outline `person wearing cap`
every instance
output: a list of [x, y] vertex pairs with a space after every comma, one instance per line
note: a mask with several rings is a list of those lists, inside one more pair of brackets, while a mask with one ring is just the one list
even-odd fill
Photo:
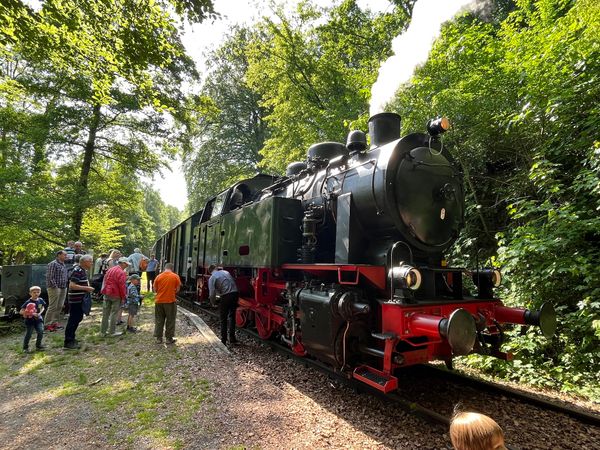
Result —
[[129, 332], [135, 333], [138, 331], [134, 326], [135, 316], [137, 315], [139, 307], [142, 297], [139, 292], [138, 288], [141, 279], [139, 275], [135, 274], [129, 276], [127, 286], [127, 307], [128, 311], [127, 330]]
[[21, 306], [20, 313], [25, 319], [25, 323], [27, 328], [23, 343], [23, 350], [25, 353], [29, 353], [29, 344], [33, 331], [35, 330], [37, 334], [36, 345], [36, 349], [41, 350], [46, 348], [42, 343], [44, 331], [44, 324], [42, 315], [46, 306], [46, 302], [40, 297], [41, 289], [39, 286], [31, 286], [29, 289], [30, 298]]
[[103, 309], [101, 327], [100, 331], [102, 336], [106, 336], [108, 330], [111, 336], [117, 336], [123, 333], [116, 333], [116, 327], [118, 314], [121, 305], [126, 299], [127, 295], [126, 286], [127, 276], [125, 269], [129, 266], [129, 262], [126, 257], [122, 257], [117, 260], [117, 265], [108, 269], [104, 277], [103, 286], [101, 292], [103, 295]]

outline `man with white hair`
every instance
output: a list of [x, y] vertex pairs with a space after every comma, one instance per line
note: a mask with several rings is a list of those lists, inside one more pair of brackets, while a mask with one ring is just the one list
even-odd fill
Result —
[[91, 255], [82, 255], [79, 260], [79, 263], [75, 265], [69, 279], [69, 290], [68, 294], [69, 310], [69, 317], [65, 331], [64, 349], [78, 349], [81, 347], [75, 337], [76, 331], [83, 317], [83, 300], [86, 294], [90, 294], [94, 291], [94, 287], [90, 286], [87, 272], [92, 267], [93, 259]]
[[129, 275], [136, 274], [141, 276], [140, 264], [143, 259], [148, 260], [149, 258], [142, 254], [141, 250], [139, 248], [135, 248], [133, 253], [128, 257], [129, 264]]

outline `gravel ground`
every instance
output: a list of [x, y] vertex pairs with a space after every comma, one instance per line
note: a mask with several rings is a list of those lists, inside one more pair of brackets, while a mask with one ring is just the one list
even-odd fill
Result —
[[[242, 345], [235, 347], [230, 355], [223, 355], [210, 345], [182, 315], [178, 316], [176, 348], [152, 343], [152, 308], [144, 307], [140, 320], [141, 333], [107, 341], [95, 338], [100, 317], [97, 311], [82, 323], [80, 337], [87, 343], [81, 352], [65, 353], [60, 347], [61, 335], [47, 336], [50, 350], [33, 355], [21, 355], [18, 350], [22, 335], [0, 336], [0, 346], [6, 350], [0, 359], [0, 446], [7, 449], [44, 448], [69, 449], [106, 448], [277, 449], [416, 449], [451, 449], [446, 428], [425, 422], [367, 394], [360, 394], [331, 382], [326, 375], [287, 359], [252, 339], [241, 337]], [[402, 382], [404, 394], [446, 414], [458, 400], [466, 407], [491, 414], [505, 430], [508, 444], [521, 449], [600, 448], [600, 431], [554, 413], [547, 413], [509, 399], [485, 398], [471, 388], [457, 389], [446, 383], [427, 384], [426, 380], [410, 380], [408, 375]], [[203, 317], [212, 328], [216, 326], [214, 319]]]
[[[289, 386], [303, 395], [301, 399], [308, 397], [315, 402], [312, 407], [302, 408], [305, 413], [294, 416], [298, 422], [303, 422], [309, 436], [308, 447], [327, 448], [451, 448], [446, 429], [426, 422], [400, 411], [394, 405], [378, 400], [367, 394], [359, 394], [345, 387], [334, 387], [326, 376], [313, 369], [289, 360], [250, 338], [243, 338], [244, 346], [235, 349], [234, 359], [237, 365], [243, 365], [264, 376], [267, 385], [274, 384], [287, 392]], [[600, 449], [600, 428], [587, 425], [558, 413], [544, 411], [513, 399], [480, 392], [476, 389], [445, 381], [439, 377], [427, 378], [420, 371], [408, 370], [400, 380], [400, 393], [404, 397], [448, 416], [459, 403], [463, 409], [478, 411], [492, 416], [504, 429], [507, 443], [513, 448], [528, 449]], [[329, 435], [331, 427], [323, 428], [319, 422], [308, 421], [314, 408], [324, 409], [323, 414], [339, 425], [333, 427], [333, 436]], [[215, 330], [218, 324], [213, 317], [203, 314], [204, 320]], [[296, 443], [299, 448], [305, 448], [303, 444]], [[321, 434], [323, 429], [327, 431], [326, 435]], [[271, 448], [270, 443], [264, 447]]]

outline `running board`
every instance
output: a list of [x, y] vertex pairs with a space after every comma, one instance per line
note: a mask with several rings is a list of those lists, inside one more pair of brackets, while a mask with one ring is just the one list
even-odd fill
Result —
[[398, 380], [395, 376], [387, 375], [385, 373], [371, 367], [363, 365], [356, 368], [353, 373], [353, 377], [358, 380], [365, 383], [374, 388], [384, 393], [388, 393], [397, 389], [398, 387]]

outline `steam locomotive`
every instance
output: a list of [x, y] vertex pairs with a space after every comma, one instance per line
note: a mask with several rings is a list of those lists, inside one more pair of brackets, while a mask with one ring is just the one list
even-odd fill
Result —
[[504, 324], [537, 325], [548, 338], [556, 329], [556, 315], [551, 305], [545, 304], [537, 311], [507, 307], [493, 294], [502, 277], [498, 269], [448, 267], [443, 255], [458, 236], [464, 221], [463, 175], [443, 142], [443, 134], [451, 126], [446, 118], [432, 119], [427, 125], [427, 133], [413, 133], [400, 138], [400, 116], [383, 112], [369, 119], [370, 148], [364, 131], [351, 131], [345, 144], [334, 142], [317, 143], [309, 148], [306, 161], [290, 163], [284, 177], [260, 175], [239, 182], [209, 200], [205, 207], [160, 238], [155, 245], [155, 253], [161, 263], [172, 262], [185, 284], [187, 293], [200, 303], [208, 301], [208, 265], [216, 264], [231, 272], [236, 279], [240, 295], [236, 318], [237, 327], [253, 327], [262, 339], [278, 339], [299, 355], [315, 358], [385, 393], [398, 388], [398, 368], [440, 359], [450, 364], [454, 356], [479, 353], [509, 360], [512, 356], [501, 351]]

